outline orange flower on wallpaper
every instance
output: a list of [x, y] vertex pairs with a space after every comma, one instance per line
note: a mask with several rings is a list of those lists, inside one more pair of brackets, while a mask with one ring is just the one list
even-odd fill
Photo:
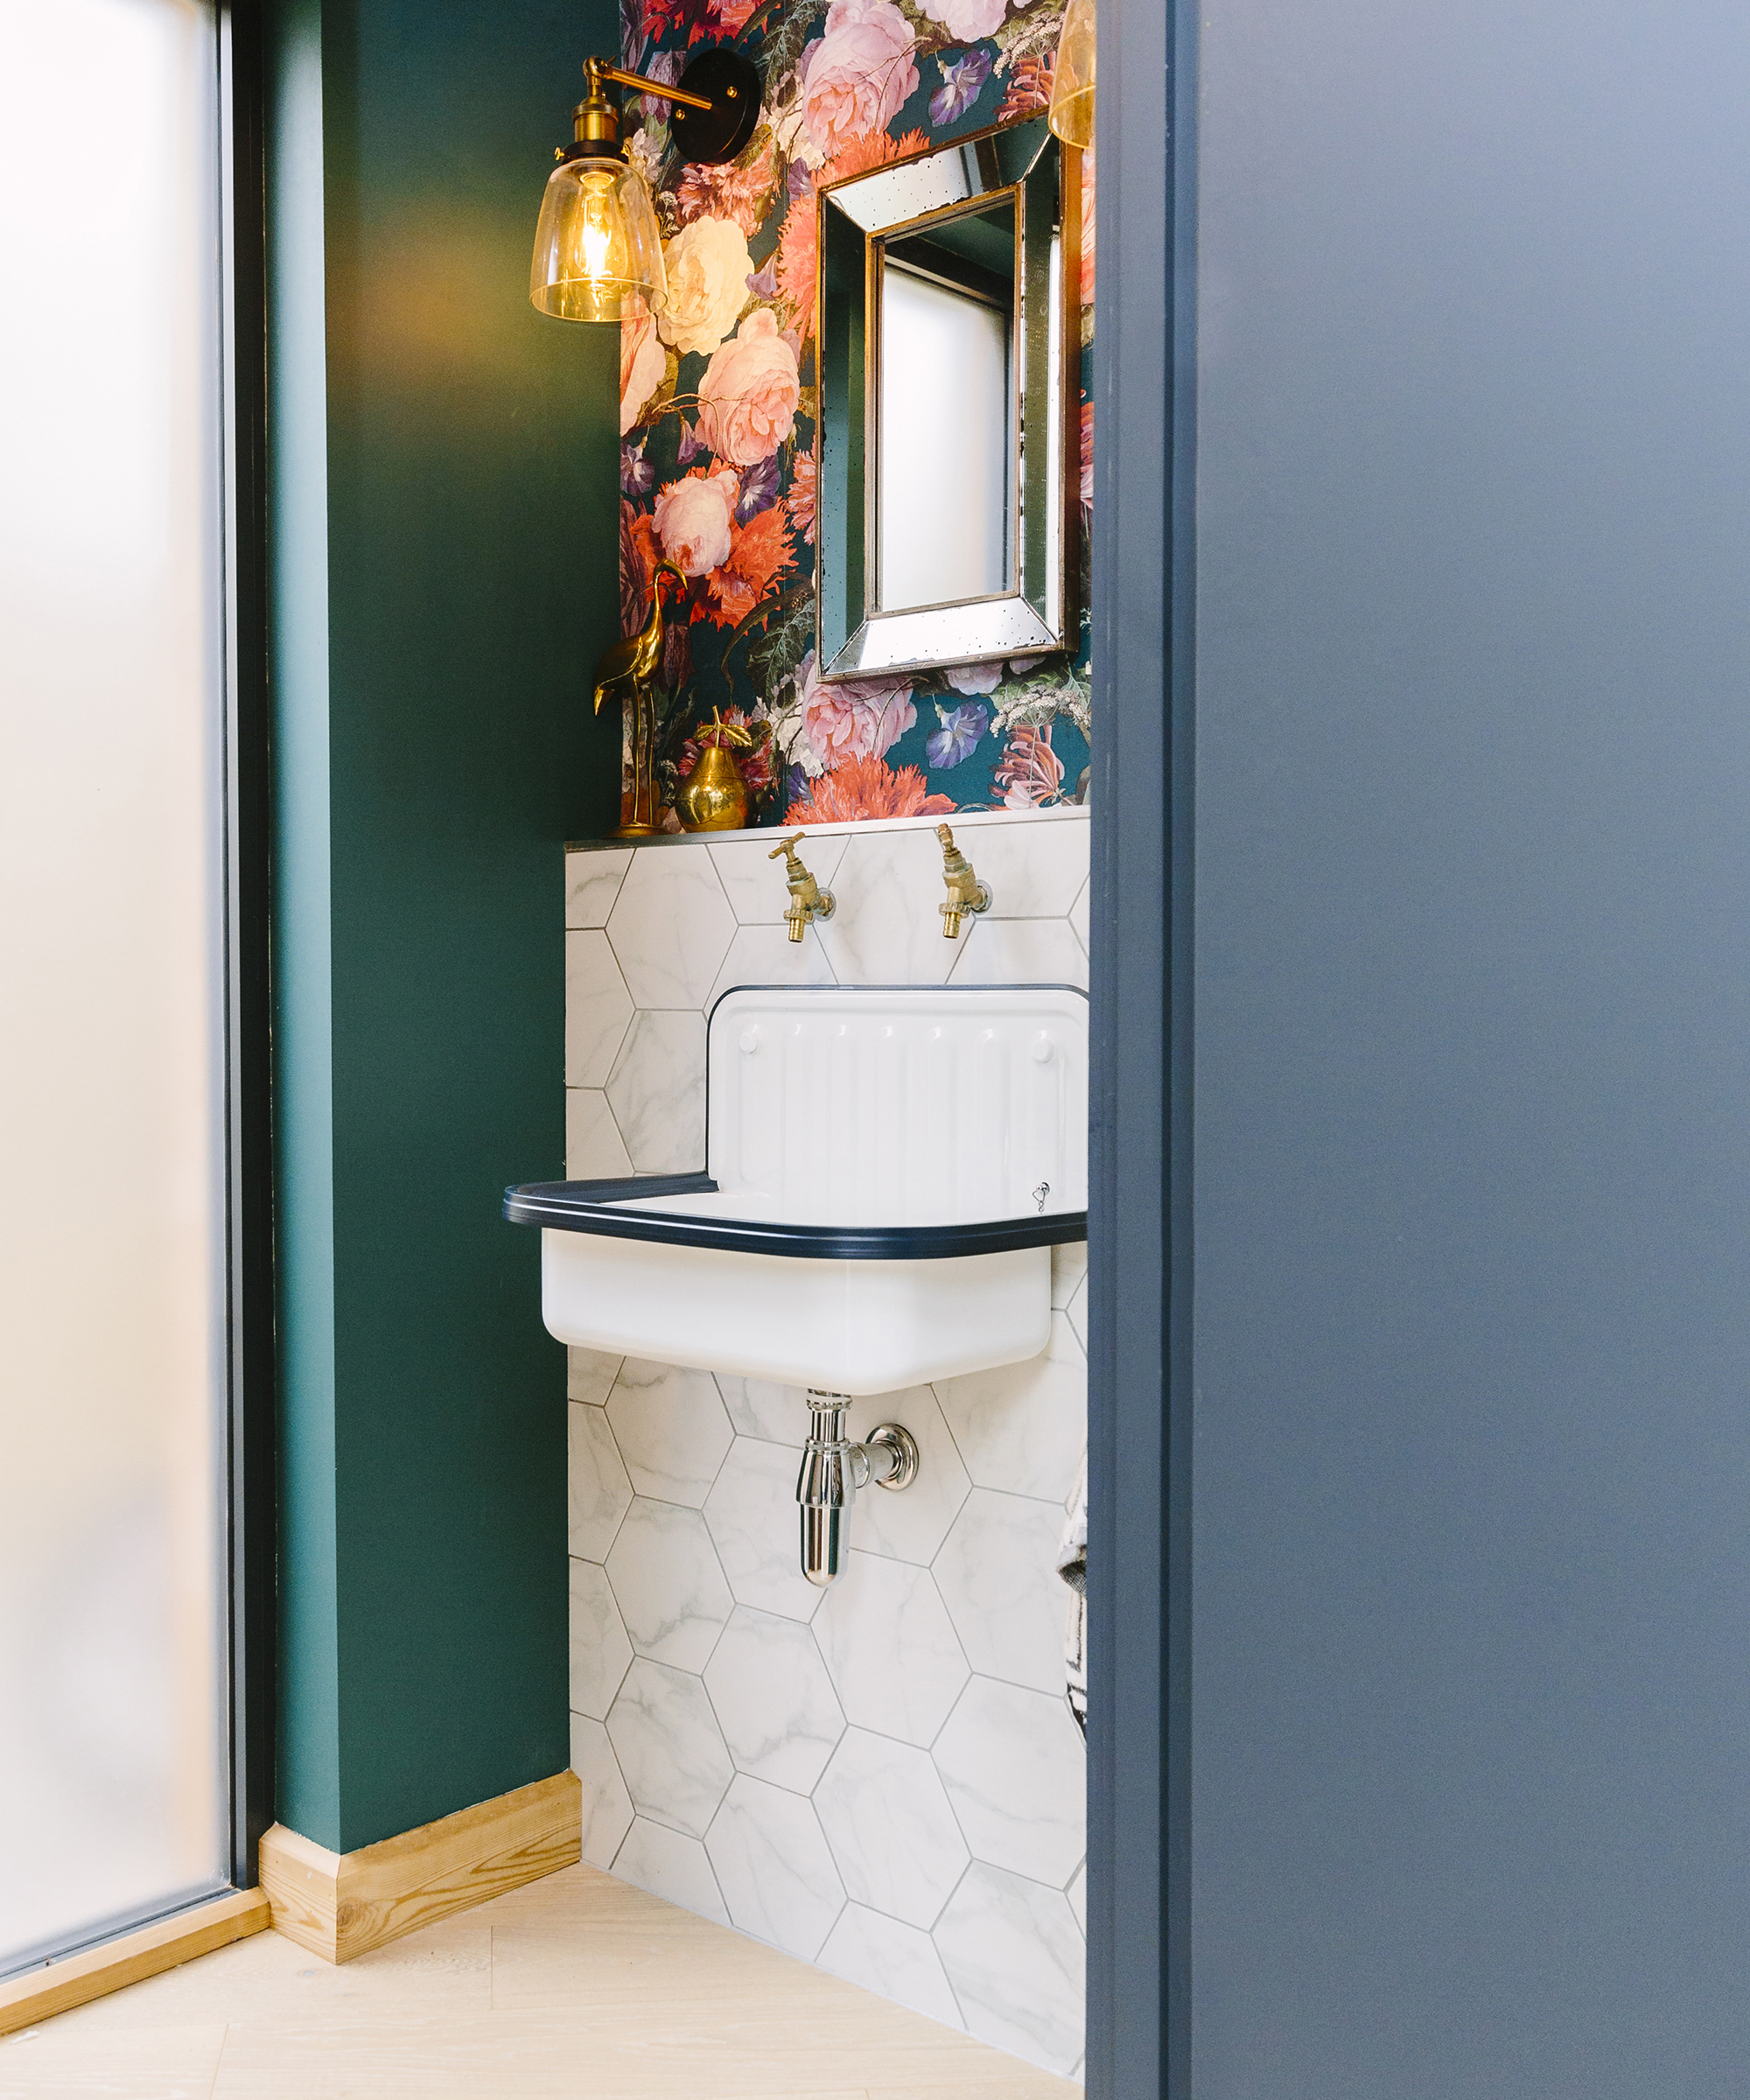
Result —
[[776, 286], [789, 312], [795, 331], [805, 339], [812, 331], [816, 285], [817, 245], [816, 203], [811, 189], [792, 199], [780, 233], [776, 267]]
[[819, 187], [877, 168], [914, 153], [925, 152], [931, 144], [926, 132], [914, 129], [893, 139], [883, 131], [865, 134], [850, 141], [822, 167], [816, 179]]
[[732, 526], [731, 550], [726, 559], [706, 578], [704, 596], [695, 613], [719, 626], [734, 626], [747, 617], [771, 592], [778, 578], [794, 562], [794, 544], [783, 508], [775, 505], [757, 514], [745, 527]]
[[808, 545], [815, 545], [816, 510], [816, 461], [813, 452], [798, 451], [794, 457], [791, 486], [785, 500], [792, 524]]
[[958, 807], [949, 796], [928, 794], [923, 774], [914, 765], [894, 769], [878, 758], [853, 756], [806, 786], [803, 794], [790, 803], [784, 818], [786, 824], [802, 825], [951, 813]]
[[631, 504], [622, 501], [620, 538], [620, 612], [623, 634], [630, 635], [640, 630], [649, 612], [652, 583], [657, 562], [662, 557], [655, 538], [653, 518], [648, 514], [638, 514]]

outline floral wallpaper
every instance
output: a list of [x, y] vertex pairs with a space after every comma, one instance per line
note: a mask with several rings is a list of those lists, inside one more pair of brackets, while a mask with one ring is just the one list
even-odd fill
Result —
[[[621, 625], [631, 634], [648, 619], [654, 564], [670, 560], [688, 578], [687, 595], [670, 614], [658, 701], [660, 796], [668, 806], [697, 757], [696, 732], [716, 718], [750, 727], [754, 741], [737, 754], [750, 790], [750, 823], [797, 824], [1000, 808], [1022, 810], [1086, 798], [1089, 724], [1085, 620], [1080, 652], [847, 683], [821, 683], [814, 659], [816, 186], [1046, 107], [1062, 0], [621, 0], [624, 63], [652, 78], [676, 80], [694, 46], [735, 41], [761, 67], [765, 93], [759, 130], [736, 164], [687, 167], [674, 156], [662, 105], [648, 96], [628, 109], [629, 150], [650, 180], [662, 222], [669, 290], [665, 312], [624, 319], [620, 340]], [[1091, 498], [1092, 405], [1087, 396], [1093, 293], [1093, 160], [1083, 156], [1082, 494], [1084, 521]]]

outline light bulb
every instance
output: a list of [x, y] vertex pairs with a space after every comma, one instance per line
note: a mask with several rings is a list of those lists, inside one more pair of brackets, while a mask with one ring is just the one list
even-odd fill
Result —
[[606, 151], [575, 155], [552, 170], [544, 192], [531, 266], [530, 298], [538, 310], [556, 318], [618, 323], [625, 299], [637, 294], [653, 313], [661, 311], [666, 300], [666, 275], [654, 208], [641, 175], [616, 155]]

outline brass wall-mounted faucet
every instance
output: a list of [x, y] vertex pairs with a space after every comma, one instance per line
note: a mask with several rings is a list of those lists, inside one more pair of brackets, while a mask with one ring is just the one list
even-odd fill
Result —
[[831, 918], [836, 902], [830, 891], [822, 892], [816, 879], [800, 860], [794, 850], [806, 834], [801, 831], [770, 851], [768, 859], [777, 859], [781, 854], [786, 859], [786, 878], [791, 900], [785, 914], [788, 942], [801, 942], [807, 925], [811, 920]]
[[963, 913], [983, 914], [990, 908], [992, 896], [988, 886], [979, 881], [972, 866], [956, 844], [949, 826], [943, 824], [937, 826], [937, 836], [943, 847], [943, 872], [948, 892], [946, 900], [938, 907], [942, 915], [943, 937], [954, 940], [959, 935]]

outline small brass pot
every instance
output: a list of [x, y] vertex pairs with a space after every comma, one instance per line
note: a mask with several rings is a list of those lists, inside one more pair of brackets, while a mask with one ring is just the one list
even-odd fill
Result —
[[679, 785], [676, 805], [682, 827], [689, 831], [739, 829], [745, 827], [748, 808], [748, 791], [731, 750], [713, 742], [701, 747], [692, 770]]

